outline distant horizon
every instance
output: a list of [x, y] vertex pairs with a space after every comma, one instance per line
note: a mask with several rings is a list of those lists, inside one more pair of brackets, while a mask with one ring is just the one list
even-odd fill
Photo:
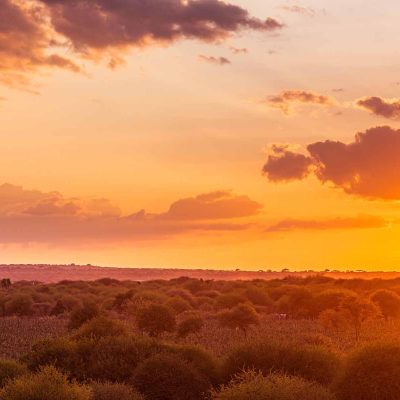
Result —
[[177, 268], [303, 269], [400, 270], [400, 58], [393, 49], [398, 48], [400, 1], [347, 0], [327, 1], [313, 0], [196, 0], [142, 1], [82, 0], [69, 1], [31, 0], [0, 0], [2, 18], [0, 22], [0, 113], [2, 124], [2, 149], [0, 165], [0, 255], [5, 262], [65, 261], [122, 266], [173, 266]]

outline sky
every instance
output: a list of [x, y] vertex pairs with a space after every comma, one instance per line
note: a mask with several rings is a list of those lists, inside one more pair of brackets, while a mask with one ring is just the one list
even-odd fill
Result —
[[91, 0], [0, 0], [0, 116], [1, 128], [0, 187], [0, 263], [69, 263], [132, 267], [164, 267], [257, 270], [289, 268], [293, 270], [397, 270], [400, 266], [400, 56], [398, 50], [400, 3], [396, 1], [354, 0]]

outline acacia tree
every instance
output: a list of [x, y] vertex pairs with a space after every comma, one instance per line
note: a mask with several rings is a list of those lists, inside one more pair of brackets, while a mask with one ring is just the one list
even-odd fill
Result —
[[381, 315], [379, 308], [372, 302], [370, 300], [357, 297], [345, 297], [339, 307], [335, 310], [327, 310], [320, 315], [321, 322], [326, 326], [338, 329], [346, 327], [351, 327], [354, 331], [356, 341], [359, 339], [363, 325], [368, 321], [377, 318]]

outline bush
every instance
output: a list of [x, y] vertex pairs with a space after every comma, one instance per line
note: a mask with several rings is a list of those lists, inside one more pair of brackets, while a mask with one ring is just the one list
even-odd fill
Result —
[[163, 305], [157, 304], [151, 304], [144, 307], [139, 310], [136, 316], [137, 325], [139, 329], [143, 330], [151, 336], [158, 336], [162, 333], [167, 332], [172, 332], [175, 328], [176, 322], [175, 317], [172, 311], [167, 307]]
[[213, 392], [211, 396], [212, 400], [334, 400], [334, 396], [326, 389], [315, 383], [307, 381], [297, 377], [291, 377], [283, 375], [271, 375], [264, 378], [262, 374], [249, 371], [243, 373], [235, 378], [230, 384], [221, 388], [219, 392]]
[[196, 333], [200, 331], [204, 325], [204, 323], [203, 319], [200, 314], [191, 313], [182, 317], [181, 321], [178, 324], [177, 328], [177, 332], [179, 337], [185, 337], [189, 335], [189, 334]]
[[226, 327], [233, 329], [238, 328], [246, 332], [249, 326], [259, 324], [259, 316], [253, 307], [247, 304], [240, 304], [231, 310], [227, 310], [220, 313], [218, 317], [220, 325]]
[[79, 338], [89, 338], [98, 339], [109, 336], [113, 337], [122, 335], [126, 333], [126, 328], [120, 321], [111, 319], [103, 316], [99, 316], [92, 319], [87, 322], [81, 326], [79, 330], [74, 337]]
[[400, 399], [400, 344], [374, 344], [357, 351], [349, 356], [344, 370], [339, 379], [337, 389], [340, 399], [347, 400], [374, 400], [378, 399], [383, 400], [396, 400]]
[[32, 374], [20, 377], [8, 383], [0, 392], [0, 398], [3, 400], [86, 400], [91, 400], [91, 392], [89, 387], [68, 382], [66, 376], [59, 372], [53, 367], [45, 367], [36, 374]]
[[388, 290], [378, 290], [371, 295], [371, 299], [373, 303], [377, 305], [385, 319], [394, 318], [398, 318], [400, 315], [400, 296], [396, 293], [392, 291]]
[[5, 303], [5, 314], [8, 315], [27, 316], [32, 315], [33, 311], [32, 312], [33, 301], [30, 295], [24, 294], [18, 294], [11, 297], [12, 298]]
[[179, 314], [192, 308], [188, 301], [180, 297], [173, 297], [166, 301], [165, 305], [169, 308], [174, 310], [176, 314]]
[[244, 369], [254, 369], [266, 374], [273, 372], [285, 373], [297, 376], [323, 384], [327, 384], [331, 383], [336, 374], [340, 364], [338, 357], [333, 353], [328, 350], [318, 346], [300, 346], [266, 343], [260, 343], [244, 345], [238, 347], [231, 352], [225, 362], [224, 367], [225, 376], [232, 377]]
[[176, 355], [168, 354], [158, 354], [146, 360], [138, 366], [133, 375], [133, 383], [135, 387], [149, 399], [154, 400], [198, 400], [202, 398], [203, 394], [210, 389], [210, 384], [195, 368], [186, 361]]
[[0, 387], [2, 387], [6, 384], [8, 380], [16, 378], [21, 376], [27, 373], [27, 368], [25, 365], [21, 364], [16, 361], [12, 360], [0, 359]]
[[233, 308], [239, 304], [247, 302], [247, 299], [243, 296], [239, 294], [235, 293], [228, 293], [220, 295], [215, 299], [215, 307], [220, 310]]
[[183, 359], [187, 362], [191, 364], [201, 375], [207, 378], [207, 380], [213, 384], [220, 383], [220, 370], [219, 366], [213, 356], [201, 347], [188, 345], [176, 345], [174, 346], [166, 346], [164, 349], [178, 356]]
[[70, 319], [68, 327], [71, 329], [77, 329], [81, 327], [84, 323], [98, 316], [99, 312], [98, 306], [95, 304], [90, 302], [86, 302], [81, 306], [76, 308], [71, 312]]
[[109, 383], [98, 383], [92, 384], [92, 396], [91, 400], [144, 400], [143, 396], [127, 385], [118, 383]]
[[32, 369], [37, 369], [42, 366], [50, 364], [55, 366], [62, 371], [77, 379], [82, 381], [88, 379], [104, 381], [121, 382], [125, 382], [129, 380], [135, 367], [141, 362], [160, 350], [160, 346], [151, 340], [132, 336], [119, 336], [117, 337], [105, 337], [98, 340], [86, 339], [75, 341], [61, 338], [52, 340], [47, 340], [37, 343], [28, 354], [26, 358], [28, 366]]

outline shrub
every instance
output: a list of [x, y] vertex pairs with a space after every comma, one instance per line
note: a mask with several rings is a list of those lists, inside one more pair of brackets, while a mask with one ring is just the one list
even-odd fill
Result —
[[260, 373], [248, 371], [238, 376], [229, 384], [223, 387], [217, 392], [213, 392], [211, 396], [212, 400], [334, 400], [334, 396], [325, 388], [315, 383], [307, 381], [297, 377], [291, 377], [283, 375], [270, 375], [266, 378]]
[[5, 303], [5, 315], [9, 315], [28, 316], [32, 314], [32, 309], [33, 301], [30, 295], [24, 294], [16, 294], [9, 300]]
[[220, 380], [220, 370], [219, 366], [216, 361], [212, 355], [202, 348], [198, 346], [184, 345], [177, 345], [173, 346], [166, 346], [164, 349], [178, 356], [186, 361], [192, 365], [202, 376], [206, 377], [208, 381], [214, 384], [218, 383]]
[[3, 400], [59, 400], [91, 400], [91, 392], [89, 387], [68, 382], [66, 376], [59, 372], [53, 367], [45, 367], [36, 374], [32, 374], [20, 377], [8, 383], [0, 392], [0, 398]]
[[378, 399], [383, 400], [396, 400], [400, 399], [400, 344], [382, 344], [369, 345], [357, 351], [349, 356], [345, 368], [338, 381], [337, 389], [340, 399], [347, 400], [374, 400]]
[[215, 307], [220, 310], [225, 309], [229, 309], [234, 307], [241, 303], [245, 303], [247, 300], [245, 297], [239, 294], [235, 293], [228, 293], [220, 295], [215, 299]]
[[92, 400], [144, 400], [143, 396], [137, 392], [131, 387], [125, 384], [115, 383], [99, 383], [101, 382], [92, 384]]
[[177, 327], [177, 332], [179, 337], [185, 337], [189, 335], [189, 334], [196, 333], [200, 331], [204, 325], [204, 321], [200, 314], [190, 313], [184, 316], [183, 316]]
[[166, 301], [165, 305], [169, 308], [173, 309], [177, 315], [192, 308], [190, 304], [184, 299], [180, 297], [173, 297]]
[[87, 379], [117, 382], [124, 382], [129, 380], [135, 367], [141, 362], [160, 350], [161, 346], [151, 340], [132, 336], [119, 336], [117, 337], [103, 337], [98, 340], [88, 339], [83, 339], [75, 341], [61, 338], [52, 340], [47, 340], [37, 343], [28, 354], [26, 358], [27, 365], [32, 369], [37, 369], [42, 366], [50, 364], [55, 366], [62, 371], [77, 379], [82, 381]]
[[176, 355], [168, 354], [158, 354], [146, 360], [138, 366], [133, 375], [133, 383], [136, 388], [148, 398], [152, 400], [197, 400], [202, 398], [202, 395], [210, 389], [209, 382], [192, 366], [186, 361]]
[[378, 290], [371, 295], [371, 299], [373, 303], [377, 305], [385, 319], [394, 318], [398, 318], [400, 315], [400, 296], [396, 293], [392, 291], [388, 290]]
[[340, 361], [336, 355], [328, 350], [318, 346], [295, 346], [292, 344], [285, 344], [262, 343], [243, 345], [238, 347], [231, 352], [225, 362], [224, 369], [226, 377], [232, 377], [244, 369], [254, 369], [266, 374], [273, 372], [285, 373], [301, 377], [309, 380], [313, 380], [322, 384], [329, 384], [334, 378], [339, 367]]
[[220, 313], [218, 317], [220, 325], [233, 329], [238, 328], [246, 332], [249, 326], [259, 324], [259, 316], [253, 307], [247, 304], [240, 304], [231, 310], [227, 310]]
[[77, 329], [83, 325], [86, 322], [92, 319], [97, 316], [98, 316], [99, 312], [98, 306], [95, 304], [90, 302], [86, 302], [81, 306], [76, 308], [71, 312], [70, 319], [68, 327], [71, 329]]
[[251, 286], [245, 292], [245, 294], [248, 300], [255, 305], [264, 306], [270, 306], [272, 305], [272, 301], [268, 294], [267, 295], [266, 291], [260, 288]]
[[120, 321], [111, 319], [103, 316], [99, 316], [90, 320], [81, 326], [79, 330], [74, 337], [79, 338], [89, 338], [98, 339], [109, 336], [113, 337], [122, 335], [126, 333], [126, 328]]
[[146, 332], [151, 336], [158, 336], [162, 333], [167, 332], [172, 332], [175, 328], [176, 322], [175, 317], [172, 311], [167, 307], [163, 305], [157, 304], [151, 304], [142, 308], [137, 312], [136, 319], [138, 328]]
[[12, 360], [0, 359], [0, 387], [4, 386], [8, 380], [16, 378], [27, 373], [27, 367], [24, 365], [19, 363], [19, 362]]

